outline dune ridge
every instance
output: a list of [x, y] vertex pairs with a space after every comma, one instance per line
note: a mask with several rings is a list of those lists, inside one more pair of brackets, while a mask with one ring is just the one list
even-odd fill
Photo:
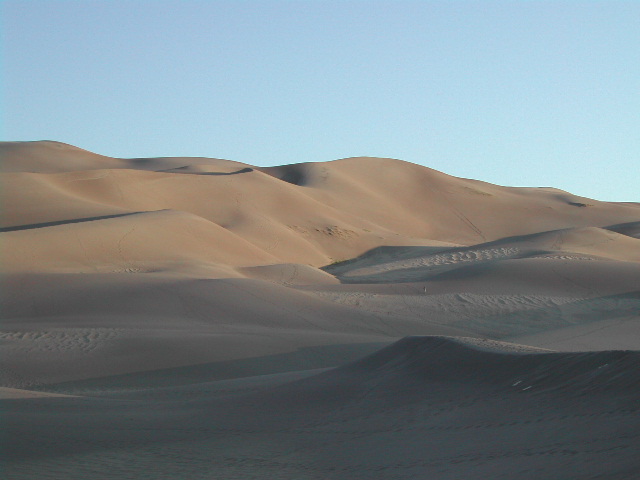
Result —
[[[187, 170], [204, 165], [216, 172], [167, 173], [167, 159], [111, 159], [68, 146], [64, 147], [50, 142], [28, 142], [23, 144], [0, 144], [1, 165], [8, 178], [4, 200], [3, 227], [68, 220], [73, 218], [169, 209], [193, 213], [231, 231], [283, 262], [308, 263], [318, 266], [354, 257], [380, 245], [406, 245], [477, 244], [512, 236], [569, 228], [600, 227], [637, 221], [639, 206], [583, 199], [558, 190], [502, 187], [450, 176], [427, 168], [393, 159], [353, 158], [322, 163], [260, 168], [218, 159], [170, 159]], [[79, 166], [71, 159], [82, 158], [85, 163]], [[57, 173], [51, 173], [50, 163], [56, 163]]]
[[428, 337], [407, 337], [360, 360], [324, 375], [340, 375], [355, 372], [376, 378], [376, 382], [384, 383], [386, 378], [393, 382], [398, 382], [400, 376], [415, 376], [420, 381], [452, 381], [470, 383], [498, 384], [536, 393], [553, 389], [568, 389], [577, 394], [599, 390], [610, 392], [620, 390], [633, 392], [640, 381], [640, 351], [556, 352], [546, 349], [492, 340], [462, 337]]

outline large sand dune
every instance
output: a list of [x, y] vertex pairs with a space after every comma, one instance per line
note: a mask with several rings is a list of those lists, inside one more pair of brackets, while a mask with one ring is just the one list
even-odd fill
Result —
[[1, 392], [11, 434], [4, 450], [10, 478], [294, 478], [623, 478], [638, 477], [637, 407], [640, 397], [636, 354], [618, 350], [640, 350], [640, 204], [600, 202], [550, 188], [510, 188], [456, 177], [398, 160], [365, 157], [263, 168], [222, 159], [194, 158], [115, 159], [56, 142], [0, 142], [2, 269]]

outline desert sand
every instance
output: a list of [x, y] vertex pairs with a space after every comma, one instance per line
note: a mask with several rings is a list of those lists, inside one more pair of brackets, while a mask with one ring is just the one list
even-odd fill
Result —
[[3, 433], [1, 451], [5, 479], [148, 478], [193, 479], [461, 479], [635, 479], [640, 472], [640, 204], [597, 201], [552, 188], [513, 188], [453, 176], [400, 160], [364, 157], [265, 168], [214, 158], [116, 159], [57, 142], [0, 142], [2, 289], [0, 397]]

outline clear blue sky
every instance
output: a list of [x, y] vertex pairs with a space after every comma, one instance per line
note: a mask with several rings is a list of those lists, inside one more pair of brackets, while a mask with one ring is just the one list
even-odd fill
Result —
[[6, 140], [54, 139], [107, 155], [123, 157], [202, 156], [225, 158], [263, 166], [361, 156], [394, 157], [428, 166], [451, 174], [512, 186], [553, 186], [602, 200], [640, 201], [640, 1], [541, 2], [535, 1], [204, 1], [6, 1], [2, 2], [2, 138]]

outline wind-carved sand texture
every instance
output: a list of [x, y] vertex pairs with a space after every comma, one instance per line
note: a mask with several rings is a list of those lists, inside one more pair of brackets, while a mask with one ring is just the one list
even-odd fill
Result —
[[442, 479], [639, 478], [640, 366], [640, 204], [601, 202], [550, 188], [508, 188], [452, 176], [394, 159], [360, 158], [263, 168], [221, 159], [199, 158], [115, 159], [56, 142], [0, 142], [2, 277], [0, 400], [5, 433], [1, 450], [6, 479], [156, 478], [231, 479]]

